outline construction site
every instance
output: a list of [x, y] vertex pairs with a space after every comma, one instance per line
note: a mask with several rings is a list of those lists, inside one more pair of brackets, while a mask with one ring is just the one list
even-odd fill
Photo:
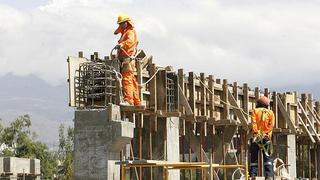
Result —
[[[135, 66], [135, 76], [139, 85], [139, 95], [143, 104], [136, 106], [120, 106], [122, 96], [120, 66], [117, 55], [112, 52], [105, 57], [96, 52], [86, 57], [81, 51], [77, 56], [68, 57], [69, 81], [69, 106], [74, 107], [75, 111], [74, 125], [75, 129], [74, 149], [74, 177], [78, 180], [96, 180], [100, 179], [115, 180], [180, 180], [214, 180], [249, 179], [248, 170], [250, 166], [250, 155], [249, 150], [251, 114], [259, 97], [264, 96], [270, 99], [270, 109], [274, 112], [275, 122], [272, 138], [274, 179], [320, 179], [320, 167], [317, 163], [320, 156], [320, 103], [314, 99], [312, 94], [305, 94], [298, 92], [275, 92], [266, 87], [251, 87], [247, 83], [241, 84], [225, 79], [219, 79], [219, 75], [214, 72], [197, 73], [184, 71], [181, 67], [161, 67], [156, 64], [156, 60], [140, 51], [134, 58]], [[259, 174], [263, 173], [263, 167], [259, 166]], [[262, 176], [255, 179], [264, 179]]]

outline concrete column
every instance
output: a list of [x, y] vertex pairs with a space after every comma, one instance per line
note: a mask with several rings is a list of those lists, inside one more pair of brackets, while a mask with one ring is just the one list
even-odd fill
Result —
[[75, 179], [80, 180], [115, 180], [120, 179], [120, 166], [114, 164], [116, 161], [120, 160], [120, 150], [124, 148], [130, 141], [133, 135], [134, 124], [129, 122], [121, 121], [114, 118], [120, 117], [120, 111], [116, 108], [120, 107], [111, 106], [113, 108], [89, 110], [76, 110], [75, 115], [75, 133], [74, 146], [75, 150], [74, 155], [74, 167]]
[[[167, 153], [167, 161], [179, 162], [180, 160], [179, 140], [179, 118], [175, 117], [169, 117], [171, 118], [166, 118], [166, 125], [167, 131], [166, 131]], [[180, 170], [170, 170], [169, 173], [169, 180], [179, 180], [180, 178]]]
[[288, 149], [287, 153], [288, 152], [287, 156], [288, 161], [287, 163], [291, 166], [288, 166], [288, 171], [291, 177], [294, 178], [297, 176], [296, 167], [296, 136], [294, 135], [287, 135], [287, 145], [289, 146]]

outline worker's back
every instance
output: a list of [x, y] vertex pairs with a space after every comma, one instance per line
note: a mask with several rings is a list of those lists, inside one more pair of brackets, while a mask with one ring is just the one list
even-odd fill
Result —
[[267, 135], [271, 136], [275, 120], [273, 111], [266, 108], [261, 107], [261, 108], [255, 108], [252, 114], [252, 129], [254, 133], [261, 135]]

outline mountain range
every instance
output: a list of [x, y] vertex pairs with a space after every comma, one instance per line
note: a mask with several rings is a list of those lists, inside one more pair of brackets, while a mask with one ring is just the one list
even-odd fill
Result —
[[63, 123], [65, 127], [73, 125], [73, 109], [68, 106], [68, 86], [67, 82], [61, 84], [57, 86], [54, 86], [46, 82], [35, 75], [19, 76], [10, 73], [0, 77], [0, 118], [2, 119], [2, 123], [6, 126], [7, 125], [16, 118], [27, 113], [31, 116], [32, 124], [32, 130], [38, 134], [38, 139], [46, 143], [51, 147], [57, 146], [58, 140], [58, 127]]

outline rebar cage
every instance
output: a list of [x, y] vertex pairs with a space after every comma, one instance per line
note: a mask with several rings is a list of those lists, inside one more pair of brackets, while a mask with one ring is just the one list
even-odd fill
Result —
[[175, 102], [176, 104], [175, 97], [175, 85], [174, 80], [169, 78], [169, 77], [166, 78], [167, 84], [166, 89], [167, 93], [166, 91], [167, 105], [167, 112], [173, 112], [175, 109]]
[[117, 71], [113, 67], [108, 65], [104, 63], [94, 62], [86, 62], [81, 64], [79, 68], [76, 72], [74, 87], [75, 92], [75, 103], [76, 107], [81, 108], [101, 108], [106, 107], [110, 103], [115, 104], [119, 104], [120, 84]]

